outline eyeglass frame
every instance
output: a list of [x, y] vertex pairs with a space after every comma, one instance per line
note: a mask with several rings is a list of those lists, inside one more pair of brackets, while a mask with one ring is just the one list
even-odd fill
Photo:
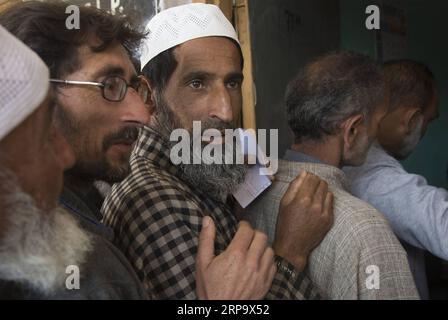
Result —
[[[138, 94], [138, 89], [134, 88], [132, 84], [128, 83], [123, 77], [117, 76], [108, 76], [101, 82], [84, 81], [72, 80], [66, 80], [50, 78], [50, 83], [55, 83], [69, 85], [87, 85], [99, 87], [101, 88], [102, 95], [105, 100], [112, 102], [120, 102], [124, 100], [126, 96], [129, 87], [133, 88]], [[118, 100], [112, 100], [105, 97], [105, 86], [106, 88], [105, 82], [111, 78], [118, 78], [122, 80], [126, 85], [126, 89], [124, 93], [122, 98]], [[142, 75], [137, 76], [141, 82], [145, 83], [148, 89], [148, 95], [143, 103], [146, 105], [147, 101], [149, 97], [149, 93], [150, 89], [149, 84], [145, 77]]]

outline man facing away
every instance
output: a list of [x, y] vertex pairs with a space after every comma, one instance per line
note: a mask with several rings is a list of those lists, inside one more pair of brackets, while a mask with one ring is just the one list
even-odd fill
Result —
[[[228, 163], [196, 164], [182, 163], [174, 166], [169, 152], [175, 144], [169, 137], [174, 129], [184, 129], [191, 136], [194, 121], [201, 121], [202, 133], [207, 129], [216, 129], [220, 132], [234, 128], [234, 123], [242, 107], [242, 95], [241, 91], [243, 59], [235, 30], [217, 6], [202, 4], [190, 4], [169, 9], [158, 14], [148, 24], [149, 37], [141, 58], [143, 73], [148, 77], [151, 89], [151, 104], [155, 110], [150, 125], [144, 127], [131, 157], [131, 173], [124, 181], [114, 186], [112, 192], [106, 199], [102, 208], [106, 223], [114, 228], [117, 238], [116, 244], [121, 248], [138, 272], [148, 291], [154, 293], [156, 298], [183, 299], [192, 299], [196, 298], [194, 277], [197, 271], [194, 258], [198, 249], [200, 223], [204, 216], [210, 216], [216, 224], [216, 251], [221, 252], [228, 246], [236, 231], [238, 223], [233, 205], [229, 200], [229, 196], [244, 179], [246, 166]], [[256, 278], [266, 270], [266, 262], [277, 260], [277, 268], [272, 269], [273, 282], [267, 294], [260, 294], [258, 298], [298, 299], [315, 298], [320, 296], [302, 273], [308, 254], [327, 231], [332, 221], [332, 196], [327, 191], [327, 185], [312, 175], [303, 175], [292, 183], [281, 210], [281, 228], [295, 227], [298, 232], [290, 237], [280, 239], [274, 246], [276, 256], [271, 248], [260, 247], [253, 242], [259, 239], [266, 246], [266, 236], [257, 231], [247, 239], [247, 245], [258, 252], [262, 252], [260, 266], [253, 265], [238, 271]], [[228, 147], [223, 154], [236, 155], [236, 149]], [[200, 140], [201, 152], [209, 143]], [[311, 199], [310, 203], [302, 205], [302, 197]], [[237, 253], [228, 259], [236, 259], [241, 253]], [[189, 142], [187, 150], [193, 150]]]
[[295, 136], [295, 142], [279, 164], [279, 171], [273, 186], [249, 207], [249, 217], [254, 226], [268, 233], [270, 241], [276, 241], [277, 211], [288, 183], [300, 172], [305, 170], [315, 174], [327, 182], [334, 195], [334, 225], [322, 242], [311, 254], [305, 273], [317, 287], [331, 299], [417, 299], [418, 295], [409, 268], [405, 252], [381, 214], [368, 204], [356, 198], [349, 193], [348, 181], [341, 169], [344, 165], [358, 166], [364, 162], [368, 150], [376, 135], [378, 124], [387, 111], [384, 101], [384, 87], [379, 66], [368, 57], [355, 53], [344, 52], [327, 54], [304, 67], [289, 85], [286, 94], [286, 106], [288, 122]]
[[[38, 54], [49, 68], [55, 91], [55, 122], [74, 151], [76, 160], [73, 167], [64, 174], [64, 189], [59, 200], [61, 205], [77, 219], [92, 239], [92, 248], [85, 264], [80, 267], [80, 290], [72, 290], [66, 298], [87, 299], [144, 299], [148, 296], [127, 258], [112, 244], [113, 234], [111, 229], [102, 224], [100, 208], [102, 200], [94, 186], [94, 180], [103, 180], [112, 183], [122, 180], [129, 173], [129, 156], [141, 126], [149, 121], [150, 113], [145, 103], [148, 91], [146, 81], [139, 77], [132, 62], [132, 51], [138, 48], [145, 35], [133, 27], [126, 18], [115, 16], [94, 8], [80, 7], [80, 30], [68, 30], [64, 24], [67, 18], [65, 2], [48, 2], [31, 1], [14, 5], [0, 15], [0, 23], [8, 29]], [[256, 239], [252, 242], [256, 248], [247, 248], [247, 239], [255, 232], [247, 224], [238, 229], [237, 237], [230, 247], [223, 252], [223, 256], [214, 257], [209, 249], [212, 245], [215, 226], [210, 220], [201, 237], [202, 241], [198, 255], [201, 260], [206, 262], [198, 265], [198, 297], [220, 299], [247, 299], [257, 297], [268, 289], [272, 280], [273, 261], [265, 260], [265, 270], [256, 278], [228, 267], [232, 264], [246, 270], [246, 264], [259, 265], [260, 257], [267, 248], [263, 239]], [[232, 260], [225, 257], [236, 251], [244, 253], [242, 257]], [[35, 151], [29, 158], [38, 160], [44, 151]], [[35, 177], [44, 181], [50, 180], [43, 177]], [[70, 238], [73, 244], [75, 249], [76, 241]], [[225, 286], [233, 290], [222, 290]]]
[[351, 182], [351, 193], [371, 204], [383, 214], [391, 225], [393, 230], [402, 243], [408, 254], [409, 263], [421, 297], [425, 299], [429, 298], [426, 277], [424, 254], [424, 249], [443, 259], [448, 260], [448, 192], [444, 189], [430, 186], [423, 177], [406, 172], [399, 161], [408, 157], [415, 149], [423, 137], [429, 124], [438, 117], [438, 98], [434, 76], [426, 66], [418, 62], [409, 60], [398, 60], [385, 63], [383, 69], [390, 96], [390, 106], [387, 114], [380, 123], [377, 141], [369, 150], [366, 161], [361, 167], [345, 167], [344, 171]]

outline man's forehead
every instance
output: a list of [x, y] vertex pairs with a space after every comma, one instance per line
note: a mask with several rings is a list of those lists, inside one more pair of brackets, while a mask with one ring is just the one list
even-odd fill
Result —
[[228, 66], [233, 68], [233, 71], [241, 71], [241, 56], [236, 44], [230, 39], [223, 37], [206, 37], [204, 38], [200, 38], [188, 41], [180, 45], [174, 50], [174, 54], [179, 65], [187, 69], [196, 69], [201, 67], [206, 62], [217, 62], [224, 63]]
[[125, 77], [129, 77], [136, 74], [135, 68], [125, 48], [120, 44], [116, 44], [108, 47], [104, 50], [100, 52], [93, 52], [89, 46], [83, 46], [78, 49], [78, 56], [81, 67], [79, 71], [84, 74], [93, 79], [98, 77], [107, 75], [110, 73], [121, 75]]

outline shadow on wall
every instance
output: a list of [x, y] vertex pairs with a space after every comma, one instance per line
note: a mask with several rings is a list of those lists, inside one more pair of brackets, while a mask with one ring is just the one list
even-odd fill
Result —
[[329, 51], [339, 49], [340, 35], [339, 1], [317, 0], [250, 0], [249, 5], [250, 24], [253, 55], [254, 78], [257, 98], [256, 112], [257, 128], [262, 129], [279, 129], [279, 157], [283, 156], [284, 152], [292, 143], [293, 137], [288, 127], [285, 116], [284, 97], [286, 86], [298, 71], [302, 67], [314, 58]]

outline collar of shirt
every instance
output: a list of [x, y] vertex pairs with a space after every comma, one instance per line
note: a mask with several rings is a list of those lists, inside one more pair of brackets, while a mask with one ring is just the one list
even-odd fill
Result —
[[[325, 164], [318, 159], [306, 154], [299, 152], [291, 150], [287, 150], [284, 156], [286, 172], [289, 174], [294, 171], [294, 168], [299, 168], [306, 171], [316, 175], [327, 182], [327, 183], [332, 184], [347, 191], [350, 187], [349, 182], [344, 172], [340, 169], [336, 167]], [[296, 171], [294, 174], [298, 175], [301, 171]], [[300, 165], [296, 165], [296, 163], [300, 163]], [[283, 170], [279, 170], [280, 174]]]
[[82, 226], [89, 231], [101, 236], [102, 236], [111, 241], [113, 238], [113, 233], [112, 229], [106, 226], [101, 222], [102, 216], [100, 209], [95, 207], [92, 200], [77, 192], [75, 188], [74, 189], [67, 179], [64, 183], [63, 190], [59, 198], [60, 205], [80, 220]]
[[140, 132], [139, 138], [133, 151], [133, 155], [143, 157], [150, 162], [155, 164], [168, 172], [173, 175], [180, 177], [180, 170], [177, 166], [173, 165], [170, 159], [170, 151], [171, 149], [169, 144], [157, 131], [150, 127], [144, 126]]
[[[347, 167], [352, 168], [357, 171], [362, 171], [367, 170], [374, 167], [385, 166], [385, 165], [394, 167], [402, 169], [403, 167], [401, 163], [387, 152], [378, 142], [373, 143], [368, 152], [365, 163], [359, 167]], [[345, 172], [345, 167], [344, 170]]]
[[295, 162], [310, 163], [314, 163], [323, 164], [323, 162], [318, 159], [306, 154], [288, 149], [285, 154], [283, 158], [285, 160]]

